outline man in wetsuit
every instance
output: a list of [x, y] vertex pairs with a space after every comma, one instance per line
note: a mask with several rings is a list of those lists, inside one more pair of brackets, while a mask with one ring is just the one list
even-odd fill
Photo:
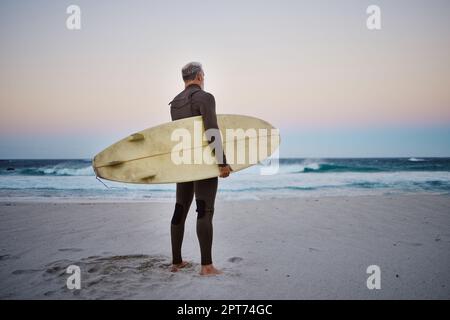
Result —
[[[212, 222], [214, 210], [214, 206], [218, 183], [218, 177], [207, 179], [176, 184], [176, 203], [174, 213], [171, 222], [171, 239], [173, 260], [172, 271], [177, 271], [188, 264], [182, 260], [181, 253], [185, 222], [194, 194], [196, 199], [197, 223], [196, 229], [201, 251], [201, 275], [211, 275], [221, 273], [213, 266], [211, 254], [213, 235], [213, 227]], [[182, 67], [182, 75], [186, 88], [170, 102], [172, 120], [202, 115], [205, 131], [208, 131], [207, 138], [217, 146], [222, 146], [215, 109], [215, 100], [213, 95], [204, 91], [204, 74], [201, 63], [192, 62]], [[231, 169], [226, 160], [222, 150], [216, 149], [215, 155], [219, 169], [219, 176], [224, 178], [229, 176]]]

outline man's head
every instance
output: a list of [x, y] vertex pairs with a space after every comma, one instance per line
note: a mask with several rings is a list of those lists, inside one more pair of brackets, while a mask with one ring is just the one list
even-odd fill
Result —
[[186, 87], [191, 84], [195, 84], [199, 85], [203, 90], [204, 86], [204, 74], [201, 63], [197, 62], [191, 62], [187, 64], [182, 68], [182, 76]]

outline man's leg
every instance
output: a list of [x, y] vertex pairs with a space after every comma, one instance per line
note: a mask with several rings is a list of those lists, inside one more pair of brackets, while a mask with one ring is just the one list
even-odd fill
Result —
[[177, 183], [176, 190], [176, 203], [174, 213], [171, 222], [171, 238], [172, 250], [173, 264], [174, 266], [181, 265], [183, 261], [182, 260], [181, 251], [184, 233], [184, 229], [186, 217], [193, 199], [194, 191], [194, 182], [186, 182], [184, 183]]
[[212, 265], [212, 255], [213, 227], [212, 222], [214, 211], [214, 207], [218, 184], [218, 177], [202, 180], [194, 181], [194, 190], [196, 199], [197, 211], [197, 227], [196, 229], [200, 247], [201, 254], [202, 274], [215, 274], [220, 273]]

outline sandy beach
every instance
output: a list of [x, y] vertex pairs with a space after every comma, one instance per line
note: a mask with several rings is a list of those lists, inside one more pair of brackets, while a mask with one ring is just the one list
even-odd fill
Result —
[[[169, 227], [173, 204], [168, 202], [92, 202], [84, 201], [34, 202], [0, 202], [0, 299], [140, 299], [430, 299], [450, 299], [450, 195], [410, 195], [301, 198], [252, 201], [218, 201], [216, 205], [213, 254], [214, 263], [225, 272], [222, 276], [199, 277], [199, 252], [195, 229], [195, 213], [192, 207], [187, 221], [183, 251], [184, 259], [192, 262], [191, 266], [177, 273], [168, 272], [171, 261]], [[366, 285], [367, 275], [366, 270], [369, 265], [378, 265], [381, 270], [381, 290], [369, 290]], [[65, 286], [68, 275], [65, 270], [71, 264], [81, 268], [81, 290], [70, 290]]]

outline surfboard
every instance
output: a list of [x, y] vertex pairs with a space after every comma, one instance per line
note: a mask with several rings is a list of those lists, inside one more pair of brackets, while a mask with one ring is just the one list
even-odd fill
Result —
[[[93, 169], [98, 177], [108, 180], [130, 183], [147, 184], [157, 184], [193, 181], [219, 176], [219, 169], [213, 151], [206, 138], [201, 115], [166, 123], [134, 133], [111, 145], [96, 155], [92, 162]], [[258, 163], [271, 155], [278, 149], [280, 141], [279, 131], [269, 123], [263, 120], [249, 116], [228, 114], [216, 116], [222, 137], [223, 149], [229, 164], [234, 172], [242, 170]]]

